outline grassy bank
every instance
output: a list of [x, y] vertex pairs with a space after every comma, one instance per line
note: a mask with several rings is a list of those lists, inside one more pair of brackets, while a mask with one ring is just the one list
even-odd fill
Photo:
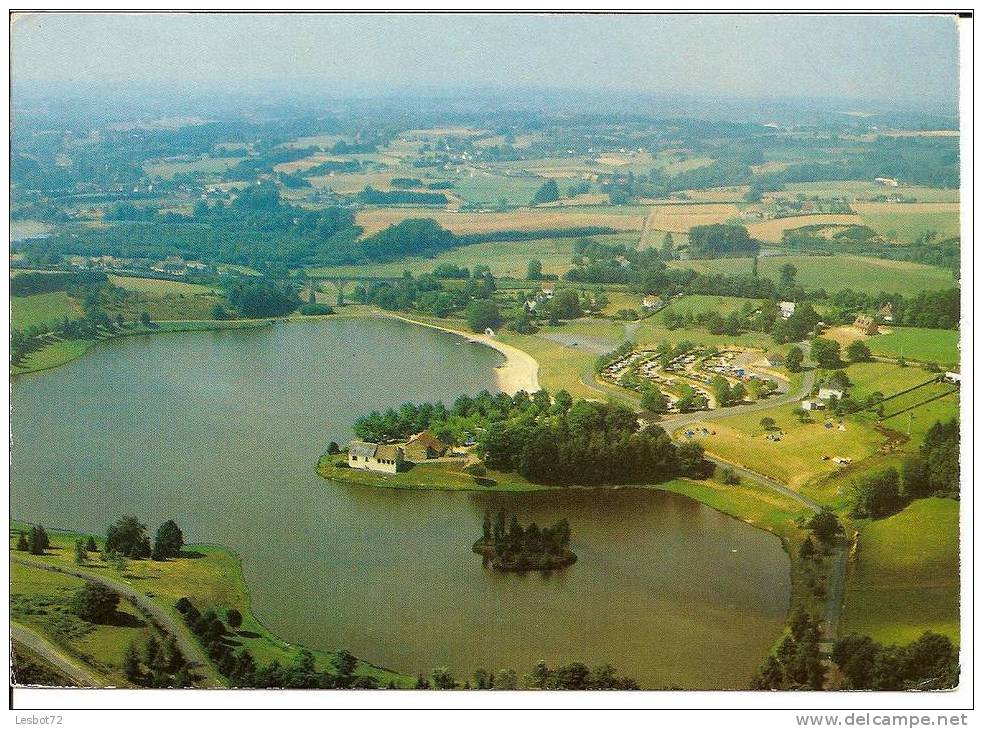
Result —
[[842, 632], [868, 635], [885, 644], [911, 642], [927, 630], [944, 634], [959, 642], [959, 502], [949, 499], [929, 498], [915, 501], [900, 513], [881, 520], [861, 524], [855, 560], [852, 564], [845, 599]]
[[516, 492], [546, 490], [552, 487], [532, 483], [515, 474], [489, 470], [480, 482], [471, 475], [462, 471], [468, 461], [461, 459], [456, 461], [444, 460], [417, 464], [408, 470], [392, 474], [348, 468], [346, 455], [322, 456], [317, 465], [317, 471], [323, 478], [340, 483], [383, 488], [418, 490], [479, 491], [511, 491]]
[[137, 325], [93, 339], [62, 340], [55, 342], [27, 355], [19, 364], [10, 366], [10, 375], [26, 374], [54, 368], [66, 364], [79, 358], [91, 348], [100, 342], [126, 336], [181, 332], [203, 331], [260, 327], [269, 325], [271, 321], [264, 319], [258, 320], [186, 320], [157, 322], [149, 327]]
[[[85, 535], [48, 529], [52, 547], [42, 556], [33, 556], [23, 552], [15, 552], [18, 558], [30, 560], [40, 565], [61, 565], [90, 572], [141, 589], [178, 621], [183, 620], [173, 606], [180, 597], [186, 597], [203, 612], [210, 607], [222, 614], [231, 607], [239, 610], [244, 619], [233, 640], [252, 654], [258, 665], [263, 666], [275, 660], [284, 665], [290, 665], [305, 648], [282, 640], [265, 627], [252, 612], [249, 592], [242, 574], [239, 557], [232, 551], [216, 545], [187, 545], [182, 557], [162, 562], [147, 560], [129, 560], [123, 573], [102, 562], [97, 554], [84, 566], [74, 564], [74, 542]], [[32, 625], [78, 656], [91, 655], [94, 662], [85, 661], [103, 675], [111, 676], [120, 686], [118, 668], [123, 651], [134, 635], [115, 633], [98, 625], [98, 634], [93, 638], [81, 639], [59, 632], [62, 611], [34, 616]], [[82, 584], [82, 579], [21, 565], [12, 565], [12, 611], [22, 595], [26, 605], [52, 595], [62, 602]], [[391, 682], [400, 687], [412, 686], [413, 678], [360, 661], [355, 674], [376, 677], [384, 687]], [[317, 669], [331, 671], [332, 651], [312, 651]], [[29, 524], [11, 522], [11, 546], [16, 545], [17, 532], [29, 530]], [[99, 643], [99, 653], [95, 652], [92, 642]], [[98, 544], [101, 550], [104, 542], [97, 537]]]

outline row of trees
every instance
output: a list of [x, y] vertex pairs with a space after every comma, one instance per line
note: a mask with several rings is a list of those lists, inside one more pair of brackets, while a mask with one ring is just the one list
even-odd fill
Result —
[[446, 668], [437, 668], [432, 671], [430, 677], [418, 676], [415, 688], [446, 690], [458, 689], [491, 690], [518, 690], [522, 689], [545, 690], [638, 690], [639, 686], [634, 679], [617, 676], [617, 670], [607, 664], [591, 668], [580, 662], [566, 664], [553, 669], [541, 661], [527, 674], [520, 677], [512, 668], [493, 671], [481, 668], [477, 669], [469, 680], [461, 682]]
[[302, 688], [313, 689], [352, 688], [367, 689], [380, 687], [376, 678], [354, 675], [358, 663], [356, 658], [344, 650], [337, 651], [332, 658], [332, 671], [321, 671], [316, 668], [313, 654], [303, 649], [290, 666], [283, 666], [276, 660], [263, 667], [258, 667], [251, 653], [245, 648], [234, 649], [233, 633], [242, 626], [242, 614], [236, 609], [225, 610], [223, 619], [213, 607], [200, 612], [188, 598], [182, 597], [175, 603], [175, 608], [182, 616], [185, 622], [205, 648], [208, 655], [222, 674], [236, 687], [265, 688]]
[[146, 526], [136, 516], [124, 516], [108, 527], [104, 550], [108, 554], [118, 554], [126, 558], [135, 559], [151, 558], [160, 561], [179, 556], [184, 545], [183, 532], [173, 520], [167, 520], [158, 528], [152, 547]]
[[959, 455], [960, 437], [958, 420], [954, 419], [944, 423], [938, 421], [930, 427], [917, 453], [906, 457], [900, 473], [892, 467], [866, 474], [853, 482], [854, 505], [852, 509], [852, 515], [859, 518], [882, 518], [898, 512], [915, 499], [934, 495], [952, 498], [959, 498]]

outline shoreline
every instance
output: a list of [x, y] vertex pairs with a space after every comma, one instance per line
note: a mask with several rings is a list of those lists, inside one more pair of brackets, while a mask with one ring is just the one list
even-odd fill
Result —
[[538, 378], [539, 364], [530, 354], [516, 347], [501, 342], [486, 334], [465, 332], [437, 324], [382, 310], [373, 309], [365, 315], [394, 319], [456, 335], [491, 348], [503, 355], [505, 363], [494, 369], [496, 383], [501, 391], [511, 395], [523, 390], [530, 394], [541, 389]]

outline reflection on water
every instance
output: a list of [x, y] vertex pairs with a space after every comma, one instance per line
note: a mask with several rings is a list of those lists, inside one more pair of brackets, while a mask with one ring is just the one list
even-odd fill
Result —
[[[371, 661], [413, 673], [446, 664], [462, 676], [479, 667], [529, 669], [536, 660], [609, 662], [650, 688], [666, 685], [744, 687], [782, 626], [789, 593], [788, 563], [777, 539], [688, 499], [663, 492], [633, 489], [551, 491], [528, 494], [421, 492], [357, 488], [324, 482], [313, 473], [314, 462], [330, 440], [346, 442], [354, 415], [407, 401], [444, 399], [492, 386], [497, 353], [446, 334], [390, 320], [281, 324], [269, 329], [134, 337], [100, 345], [82, 359], [61, 369], [16, 379], [12, 389], [13, 426], [12, 505], [15, 517], [97, 532], [122, 513], [135, 513], [151, 525], [175, 517], [189, 538], [225, 544], [239, 552], [258, 616], [286, 640], [324, 649], [343, 646]], [[570, 569], [550, 574], [506, 574], [487, 569], [469, 547], [480, 533], [483, 511], [503, 508], [542, 525], [569, 518], [578, 560]]]

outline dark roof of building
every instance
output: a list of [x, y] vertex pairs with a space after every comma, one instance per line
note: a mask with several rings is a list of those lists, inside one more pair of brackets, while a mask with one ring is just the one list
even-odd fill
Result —
[[428, 431], [425, 430], [412, 438], [407, 444], [409, 446], [421, 446], [427, 448], [431, 448], [437, 451], [442, 451], [447, 449], [448, 445]]
[[397, 460], [403, 456], [403, 449], [394, 445], [379, 445], [376, 450], [375, 455], [376, 459], [391, 460]]
[[361, 457], [374, 457], [378, 446], [377, 444], [369, 442], [357, 441], [351, 441], [349, 448], [350, 455]]

